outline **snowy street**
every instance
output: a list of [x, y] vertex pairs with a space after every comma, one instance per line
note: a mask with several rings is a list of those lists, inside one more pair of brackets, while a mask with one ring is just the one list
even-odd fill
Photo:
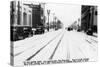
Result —
[[95, 60], [97, 56], [97, 38], [89, 36], [83, 33], [74, 31], [69, 31], [61, 29], [57, 31], [55, 31], [47, 32], [47, 33], [39, 35], [35, 35], [32, 37], [24, 39], [26, 40], [17, 41], [19, 42], [14, 42], [14, 61], [15, 59], [14, 63], [18, 63], [14, 65], [20, 65], [24, 64], [22, 62], [27, 60], [28, 61], [37, 61], [50, 60], [71, 59], [75, 58], [73, 59], [85, 58], [89, 58], [89, 61], [92, 61], [90, 60], [97, 61]]
[[93, 5], [86, 5], [64, 4], [48, 3], [42, 2], [44, 3], [39, 2], [29, 1], [30, 2], [22, 1], [11, 1], [10, 6], [10, 39], [11, 43], [10, 48], [11, 46], [10, 53], [10, 61], [12, 66], [24, 66], [31, 65], [50, 64], [69, 63], [84, 62], [97, 61], [98, 51], [98, 30], [97, 17], [98, 15], [97, 6]]

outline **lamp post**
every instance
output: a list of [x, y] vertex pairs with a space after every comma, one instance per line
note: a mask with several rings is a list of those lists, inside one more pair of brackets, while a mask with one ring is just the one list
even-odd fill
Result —
[[56, 31], [57, 26], [56, 19], [57, 21], [57, 17], [55, 15], [54, 19], [55, 29]]
[[47, 30], [49, 31], [49, 20], [50, 10], [47, 10], [48, 18], [48, 26]]
[[53, 30], [55, 28], [54, 26], [54, 22], [56, 21], [54, 21], [55, 13], [53, 13]]

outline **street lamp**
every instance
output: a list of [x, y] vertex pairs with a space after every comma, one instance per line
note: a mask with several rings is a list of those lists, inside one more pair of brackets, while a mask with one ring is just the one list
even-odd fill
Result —
[[55, 13], [53, 13], [53, 29], [54, 27], [55, 29], [54, 24], [55, 20], [54, 22]]
[[56, 24], [57, 17], [55, 15], [54, 19], [55, 29], [57, 28], [57, 22]]
[[47, 28], [49, 32], [49, 20], [50, 10], [47, 10], [48, 18], [48, 28]]

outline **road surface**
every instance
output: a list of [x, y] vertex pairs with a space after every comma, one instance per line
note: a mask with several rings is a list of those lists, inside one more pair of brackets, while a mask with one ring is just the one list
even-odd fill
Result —
[[57, 31], [51, 31], [41, 35], [36, 35], [32, 37], [28, 38], [27, 38], [24, 40], [19, 41], [15, 42], [14, 43], [14, 64], [17, 65], [23, 65], [23, 62], [26, 61], [36, 61], [51, 60], [59, 60], [66, 59], [64, 60], [69, 59], [69, 60], [73, 59], [88, 58], [89, 58], [89, 61], [96, 61], [97, 59], [97, 44], [98, 42], [96, 37], [89, 36], [81, 32], [72, 31], [68, 31], [63, 29], [61, 29]]

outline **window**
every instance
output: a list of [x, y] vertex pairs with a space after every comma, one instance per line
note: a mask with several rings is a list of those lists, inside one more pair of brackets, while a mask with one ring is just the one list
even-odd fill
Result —
[[26, 25], [27, 25], [27, 15], [24, 11], [23, 16], [23, 24]]
[[31, 15], [29, 15], [29, 25], [31, 25], [31, 24], [32, 18], [31, 20]]

